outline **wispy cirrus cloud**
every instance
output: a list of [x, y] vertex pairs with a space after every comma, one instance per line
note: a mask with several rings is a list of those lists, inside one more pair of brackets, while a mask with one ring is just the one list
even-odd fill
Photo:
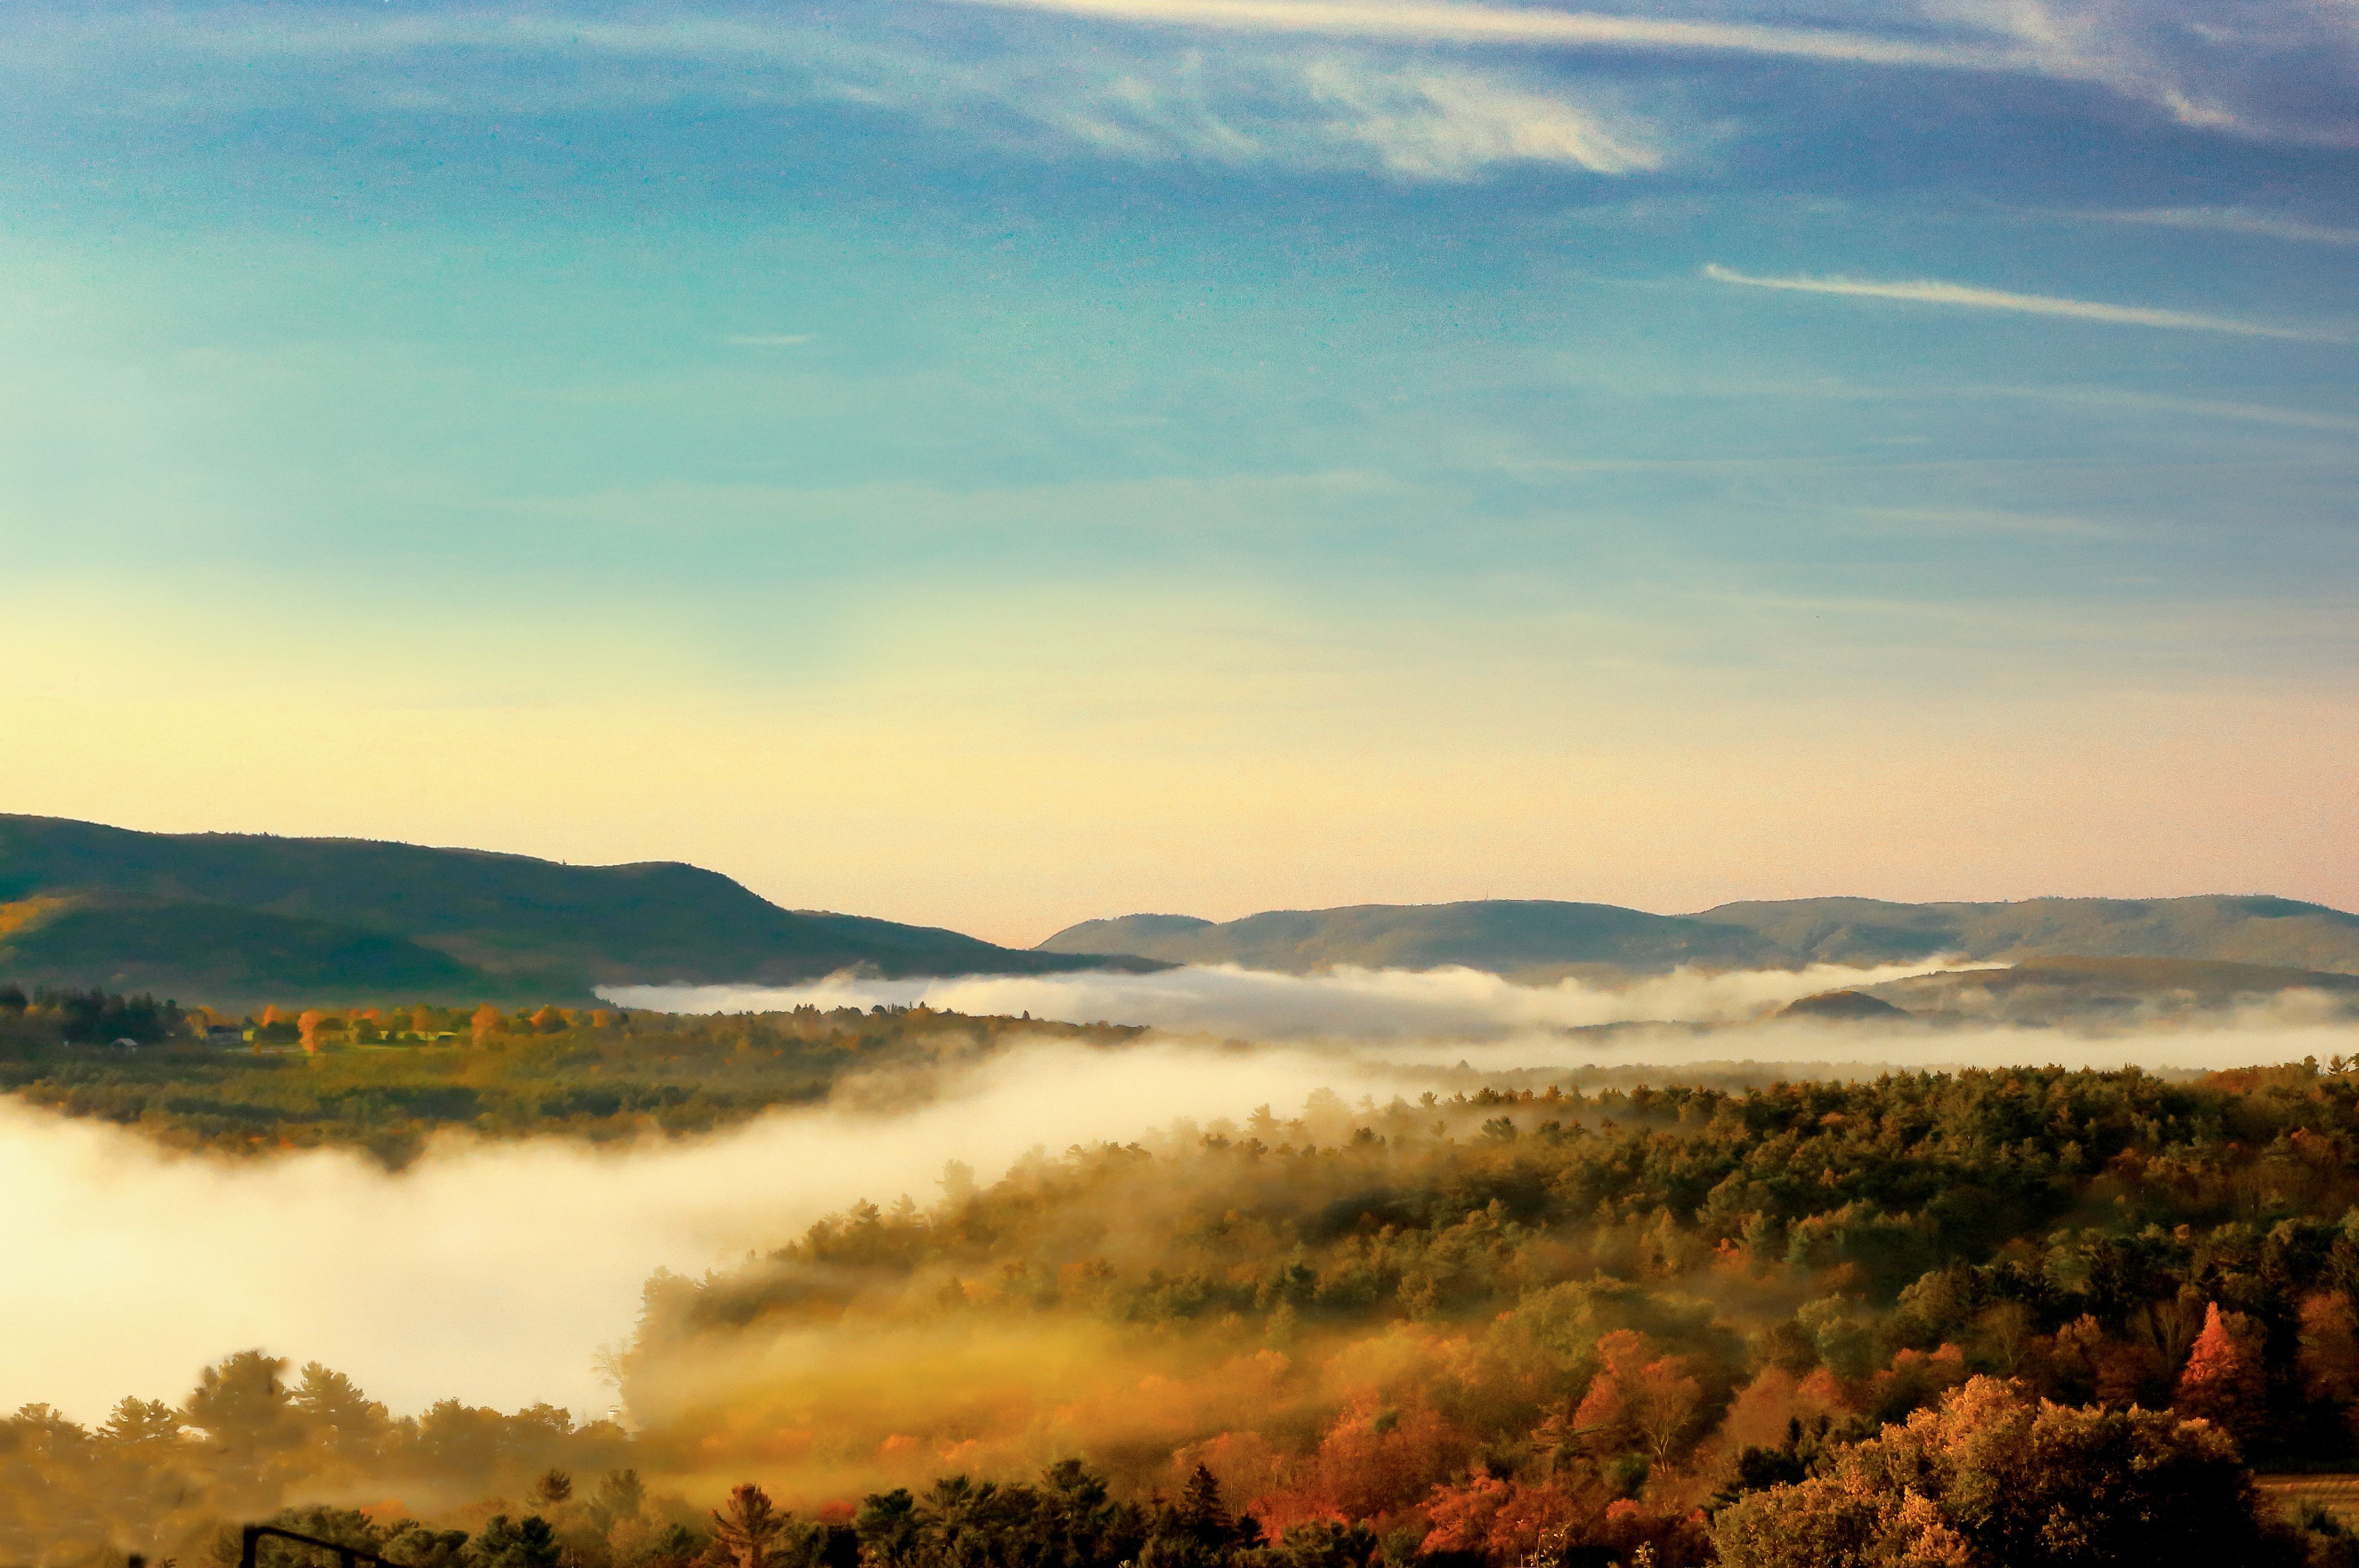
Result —
[[939, 7], [916, 7], [889, 25], [828, 27], [793, 16], [687, 12], [667, 18], [453, 10], [385, 16], [345, 13], [284, 17], [240, 7], [194, 14], [34, 21], [0, 38], [0, 71], [57, 103], [182, 116], [193, 112], [309, 109], [330, 100], [408, 117], [628, 111], [684, 101], [888, 114], [1001, 150], [1297, 170], [1369, 170], [1410, 180], [1465, 180], [1512, 164], [1625, 176], [1663, 169], [1706, 133], [1672, 130], [1676, 93], [1565, 80], [1544, 71], [1312, 40], [1215, 39], [1175, 48], [1167, 37], [1103, 36], [1082, 47], [1034, 23], [948, 37]]
[[1703, 275], [1719, 282], [1758, 289], [1982, 309], [2127, 325], [2208, 332], [2258, 338], [2310, 342], [2342, 343], [2349, 340], [2343, 334], [2201, 313], [2005, 291], [1934, 279], [1883, 281], [1832, 276], [1766, 277], [1744, 273], [1715, 264], [1708, 264]]
[[2359, 144], [2359, 115], [2350, 108], [2359, 79], [2359, 18], [2347, 5], [2316, 5], [2299, 0], [2213, 0], [2201, 7], [2178, 0], [2130, 6], [2118, 0], [1940, 0], [1814, 6], [1786, 21], [1733, 18], [1702, 3], [1687, 16], [1603, 13], [1461, 0], [948, 0], [951, 3], [1060, 15], [1140, 27], [1351, 38], [1404, 45], [1483, 46], [1550, 51], [1593, 49], [1779, 57], [1864, 66], [2006, 72], [2092, 84], [2151, 105], [2182, 126], [2217, 133], [2341, 145]]
[[1613, 48], [1790, 56], [1870, 64], [1996, 70], [2027, 69], [2034, 59], [2027, 51], [1971, 41], [1930, 41], [1835, 29], [1456, 3], [1390, 3], [1386, 0], [961, 0], [992, 8], [1041, 11], [1133, 24], [1423, 43], [1484, 44], [1550, 48]]
[[2040, 75], [2098, 84], [2125, 98], [2148, 103], [2185, 127], [2260, 140], [2287, 140], [2343, 147], [2359, 145], [2359, 10], [2331, 0], [1912, 0], [1917, 13], [1930, 22], [1973, 31], [2022, 51]]
[[845, 95], [972, 136], [983, 135], [1046, 153], [1075, 147], [1139, 161], [1186, 161], [1239, 169], [1371, 170], [1409, 180], [1465, 180], [1506, 165], [1550, 166], [1613, 177], [1656, 171], [1677, 159], [1676, 147], [1657, 116], [1636, 108], [1615, 89], [1570, 86], [1512, 71], [1348, 52], [1220, 49], [1169, 52], [1022, 54], [962, 64], [904, 61], [900, 69], [838, 72]]
[[[1663, 56], [1652, 76], [1708, 97], [1719, 56], [1781, 59], [1843, 68], [1958, 71], [2095, 84], [2203, 130], [2342, 145], [2359, 139], [2359, 17], [2292, 0], [2217, 0], [2222, 15], [2185, 15], [2186, 0], [2130, 8], [2114, 0], [1919, 0], [1748, 5], [1697, 0], [1637, 15], [1468, 0], [925, 0], [827, 15], [709, 0], [675, 7], [587, 0], [503, 8], [427, 1], [397, 10], [216, 5], [168, 9], [34, 7], [0, 16], [0, 77], [71, 112], [312, 106], [340, 99], [408, 114], [582, 113], [699, 100], [758, 104], [862, 105], [943, 125], [972, 139], [1129, 158], [1186, 158], [1277, 169], [1374, 168], [1408, 178], [1456, 179], [1505, 163], [1630, 174], [1680, 163], [1681, 145], [1724, 135], [1708, 106], [1669, 138], [1659, 104], [1638, 115], [1632, 86], [1579, 59], [1591, 54]], [[1342, 69], [1359, 79], [1344, 93], [1322, 80]]]
[[1315, 100], [1335, 113], [1333, 130], [1371, 148], [1387, 170], [1403, 175], [1463, 179], [1493, 165], [1517, 162], [1570, 166], [1609, 176], [1649, 172], [1662, 168], [1668, 157], [1651, 127], [1568, 98], [1459, 69], [1375, 70], [1333, 60], [1312, 63], [1304, 78]]
[[2359, 248], [2359, 227], [2335, 226], [2240, 208], [2194, 207], [2093, 212], [2083, 215], [2110, 223], [2212, 232], [2293, 242]]

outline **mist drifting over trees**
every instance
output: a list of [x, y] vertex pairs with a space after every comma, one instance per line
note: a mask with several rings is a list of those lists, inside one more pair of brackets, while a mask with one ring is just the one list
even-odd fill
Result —
[[[333, 1363], [257, 1349], [215, 1358], [190, 1388], [146, 1391], [76, 1420], [36, 1404], [0, 1425], [9, 1556], [63, 1565], [134, 1549], [201, 1562], [224, 1523], [272, 1517], [417, 1564], [569, 1562], [601, 1568], [690, 1562], [1290, 1565], [2096, 1561], [2128, 1549], [2339, 1563], [2346, 1543], [2323, 1515], [2306, 1532], [2254, 1489], [2245, 1465], [2333, 1465], [2352, 1454], [2359, 1390], [2359, 1079], [2336, 1062], [2169, 1080], [2136, 1071], [1991, 1070], [1825, 1080], [1469, 1087], [1447, 1093], [1336, 1078], [1337, 1058], [1229, 1051], [1224, 1083], [1294, 1089], [1248, 1115], [1216, 1115], [1204, 1057], [1081, 1040], [993, 1055], [912, 1100], [774, 1115], [839, 1117], [932, 1163], [842, 1172], [864, 1195], [801, 1221], [759, 1194], [796, 1168], [715, 1154], [767, 1125], [678, 1145], [678, 1177], [786, 1229], [728, 1264], [642, 1273], [636, 1316], [604, 1358], [609, 1411], [424, 1396], [394, 1408]], [[1023, 1151], [1025, 1104], [1061, 1119], [1129, 1071], [1172, 1112], [1186, 1062], [1198, 1114], [1175, 1121], [1130, 1100], [1106, 1109], [1136, 1131]], [[525, 1274], [600, 1242], [565, 1211], [495, 1202], [476, 1231]], [[782, 1040], [790, 1020], [650, 1025], [649, 1041]], [[2082, 1498], [2081, 1537], [2038, 1536], [2038, 1497]], [[495, 1034], [522, 1059], [567, 1031], [505, 1015]], [[377, 1183], [436, 1182], [452, 1154], [432, 1146]], [[455, 1301], [403, 1300], [429, 1345]], [[266, 1173], [274, 1161], [190, 1153], [197, 1169]], [[832, 1145], [802, 1127], [807, 1156], [849, 1160], [857, 1139]], [[582, 1171], [658, 1155], [581, 1149]], [[995, 1156], [973, 1135], [982, 1120], [1006, 1121]], [[2007, 1467], [2038, 1454], [2045, 1493]], [[278, 1255], [299, 1296], [299, 1247]], [[558, 1150], [527, 1135], [515, 1158]]]

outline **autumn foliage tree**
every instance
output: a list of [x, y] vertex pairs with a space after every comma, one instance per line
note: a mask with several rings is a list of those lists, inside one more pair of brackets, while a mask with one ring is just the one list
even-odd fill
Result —
[[2266, 1413], [2266, 1387], [2256, 1345], [2257, 1332], [2248, 1318], [2240, 1313], [2223, 1313], [2216, 1301], [2209, 1306], [2204, 1323], [2178, 1381], [2174, 1408], [2187, 1414], [2205, 1419], [2241, 1440], [2248, 1439], [2258, 1431]]
[[1456, 1557], [1478, 1556], [1492, 1563], [1517, 1562], [1534, 1553], [1544, 1535], [1571, 1524], [1578, 1515], [1578, 1499], [1565, 1487], [1513, 1482], [1481, 1472], [1462, 1485], [1437, 1487], [1424, 1510], [1430, 1526], [1419, 1547], [1423, 1554]]
[[480, 1047], [489, 1037], [499, 1029], [504, 1018], [498, 1008], [488, 1002], [478, 1007], [471, 1019], [472, 1039], [474, 1044]]
[[2301, 1559], [2279, 1530], [2265, 1519], [2233, 1443], [2216, 1428], [2164, 1412], [2075, 1409], [2033, 1399], [2010, 1382], [1978, 1377], [1927, 1410], [1844, 1449], [1804, 1481], [1748, 1494], [1718, 1512], [1711, 1533], [1725, 1568], [2072, 1568], [2118, 1563], [2161, 1568], [2290, 1564]]
[[1661, 1354], [1645, 1334], [1623, 1329], [1603, 1336], [1596, 1349], [1603, 1364], [1574, 1415], [1575, 1429], [1589, 1429], [1612, 1447], [1641, 1449], [1657, 1465], [1669, 1462], [1696, 1421], [1702, 1397], [1701, 1386], [1680, 1356]]

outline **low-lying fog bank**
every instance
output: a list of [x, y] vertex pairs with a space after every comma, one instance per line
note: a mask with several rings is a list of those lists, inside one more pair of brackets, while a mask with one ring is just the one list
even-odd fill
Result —
[[1790, 1077], [2027, 1065], [2101, 1070], [2136, 1067], [2158, 1072], [2201, 1072], [2359, 1055], [2359, 1023], [2319, 1023], [2299, 1015], [2257, 1010], [2130, 1030], [2085, 1031], [2050, 1028], [1944, 1027], [1774, 1019], [1744, 1027], [1710, 1028], [1638, 1025], [1560, 1036], [1455, 1043], [1445, 1048], [1365, 1044], [1347, 1048], [1350, 1059], [1367, 1066], [1384, 1062], [1411, 1073], [1452, 1062], [1491, 1077], [1525, 1071], [1584, 1068], [1655, 1069], [1669, 1075], [1707, 1065], [1742, 1065]]
[[605, 994], [620, 1007], [694, 1013], [918, 1005], [975, 1015], [1029, 1016], [1077, 1023], [1107, 1021], [1257, 1040], [1384, 1040], [1496, 1037], [1516, 1031], [1638, 1021], [1723, 1022], [1753, 1018], [1802, 996], [1902, 978], [1954, 966], [1936, 962], [1864, 968], [1827, 964], [1795, 970], [1707, 972], [1684, 969], [1614, 985], [1575, 978], [1534, 986], [1463, 966], [1417, 971], [1351, 968], [1302, 976], [1223, 965], [1189, 966], [1145, 975], [1092, 972], [1040, 976], [960, 976], [890, 980], [834, 977], [799, 986], [643, 986], [613, 988]]
[[[627, 1008], [692, 1014], [921, 1006], [974, 1016], [1023, 1016], [1073, 1024], [1140, 1024], [1177, 1034], [1354, 1046], [1380, 1051], [1442, 1040], [1465, 1044], [1472, 1061], [1525, 1066], [1537, 1050], [1550, 1062], [1640, 1059], [1669, 1063], [1745, 1056], [1765, 1061], [1829, 1060], [1993, 1065], [2029, 1062], [2104, 1066], [2213, 1067], [2243, 1062], [2233, 1046], [2224, 1061], [2204, 1041], [2299, 1028], [2339, 1033], [2359, 1026], [2349, 996], [2302, 988], [2202, 995], [2161, 983], [2114, 995], [2076, 994], [2070, 985], [2050, 985], [2038, 1007], [2000, 1005], [1982, 977], [2035, 973], [1950, 963], [1722, 972], [1682, 970], [1614, 985], [1579, 977], [1535, 986], [1465, 967], [1420, 971], [1343, 968], [1309, 976], [1221, 966], [1190, 966], [1144, 975], [1093, 971], [1063, 975], [875, 978], [839, 975], [793, 987], [664, 985], [610, 988], [607, 998]], [[1940, 987], [1936, 1000], [1968, 1009], [1910, 1014], [1896, 1007], [1886, 1018], [1779, 1018], [1779, 1009], [1802, 998], [1847, 990], [1889, 996], [1902, 979]], [[1565, 1055], [1544, 1042], [1576, 1031], [1596, 1037]], [[1794, 1055], [1794, 1040], [1832, 1041], [1834, 1056]], [[1908, 1042], [1889, 1056], [1886, 1038]]]
[[511, 1408], [540, 1399], [602, 1413], [614, 1400], [594, 1369], [599, 1351], [628, 1333], [646, 1279], [659, 1265], [696, 1272], [728, 1256], [787, 1239], [813, 1219], [862, 1198], [933, 1200], [946, 1160], [966, 1161], [989, 1180], [1031, 1148], [1131, 1138], [1180, 1117], [1242, 1116], [1257, 1105], [1299, 1105], [1315, 1089], [1392, 1093], [1349, 1064], [1288, 1049], [1218, 1053], [1172, 1043], [1109, 1053], [1060, 1044], [1018, 1047], [919, 1097], [851, 1083], [837, 1106], [777, 1112], [710, 1139], [604, 1151], [554, 1138], [497, 1144], [446, 1139], [398, 1175], [353, 1151], [307, 1151], [237, 1161], [170, 1154], [129, 1130], [0, 1102], [0, 1244], [12, 1264], [0, 1277], [0, 1408], [46, 1400], [82, 1419], [99, 1419], [123, 1395], [178, 1399], [205, 1362], [249, 1345], [336, 1367], [399, 1410], [450, 1396]]
[[[1804, 1075], [1871, 1073], [1884, 1066], [2033, 1063], [2194, 1069], [2359, 1054], [2359, 1028], [2300, 1025], [2257, 1012], [2223, 1024], [2096, 1036], [2030, 1029], [1945, 1029], [1791, 1020], [1743, 1028], [1663, 1025], [1467, 1040], [1399, 1040], [1245, 1047], [1166, 1038], [1119, 1049], [1024, 1043], [950, 1077], [911, 1083], [848, 1080], [832, 1105], [776, 1112], [723, 1136], [605, 1151], [555, 1138], [495, 1144], [449, 1138], [397, 1175], [357, 1153], [312, 1151], [232, 1160], [170, 1155], [130, 1130], [0, 1103], [0, 1238], [13, 1265], [0, 1279], [0, 1408], [43, 1400], [91, 1421], [125, 1394], [178, 1399], [202, 1364], [249, 1345], [337, 1367], [399, 1410], [447, 1397], [510, 1408], [543, 1400], [602, 1413], [614, 1399], [595, 1370], [600, 1351], [629, 1333], [646, 1278], [659, 1266], [692, 1272], [787, 1237], [857, 1199], [932, 1201], [946, 1160], [962, 1160], [988, 1181], [1031, 1149], [1137, 1138], [1184, 1120], [1241, 1119], [1264, 1104], [1284, 1116], [1322, 1089], [1354, 1103], [1577, 1072], [1732, 1079], [1767, 1079], [1805, 1062]], [[831, 1002], [873, 994], [839, 985]]]

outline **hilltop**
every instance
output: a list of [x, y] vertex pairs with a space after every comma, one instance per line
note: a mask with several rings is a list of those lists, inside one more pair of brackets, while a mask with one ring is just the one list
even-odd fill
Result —
[[[780, 909], [723, 875], [677, 862], [581, 866], [514, 855], [354, 839], [309, 839], [228, 833], [158, 834], [55, 818], [0, 814], [0, 975], [26, 985], [102, 985], [227, 1004], [375, 997], [587, 1001], [597, 985], [669, 983], [793, 983], [858, 966], [888, 975], [1052, 972], [1102, 966], [1096, 957], [1006, 949], [952, 931], [842, 914]], [[1154, 967], [1150, 961], [1115, 959], [1116, 966]]]
[[1582, 966], [1655, 970], [1691, 964], [1724, 967], [1776, 966], [1788, 961], [1784, 949], [1768, 938], [1734, 924], [1650, 913], [1610, 905], [1538, 900], [1485, 900], [1432, 905], [1373, 905], [1319, 910], [1269, 911], [1223, 923], [1171, 915], [1139, 915], [1083, 922], [1048, 938], [1040, 952], [1121, 952], [1176, 964], [1233, 964], [1254, 969], [1302, 973], [1341, 965], [1419, 969], [1462, 965], [1514, 975]]
[[2043, 898], [2014, 902], [1909, 904], [1847, 898], [1729, 903], [1690, 915], [1660, 915], [1608, 905], [1543, 900], [1495, 900], [1264, 912], [1223, 923], [1162, 913], [1085, 921], [1049, 937], [1038, 951], [1066, 953], [1125, 953], [1174, 964], [1223, 963], [1299, 974], [1336, 966], [1430, 968], [1461, 964], [1530, 980], [1593, 971], [1660, 971], [1686, 964], [1712, 967], [1796, 967], [1815, 963], [1872, 965], [1952, 955], [2002, 964], [2056, 957], [2178, 959], [2347, 975], [2359, 974], [2359, 916], [2315, 904], [2258, 896], [2205, 896], [2164, 899]]

